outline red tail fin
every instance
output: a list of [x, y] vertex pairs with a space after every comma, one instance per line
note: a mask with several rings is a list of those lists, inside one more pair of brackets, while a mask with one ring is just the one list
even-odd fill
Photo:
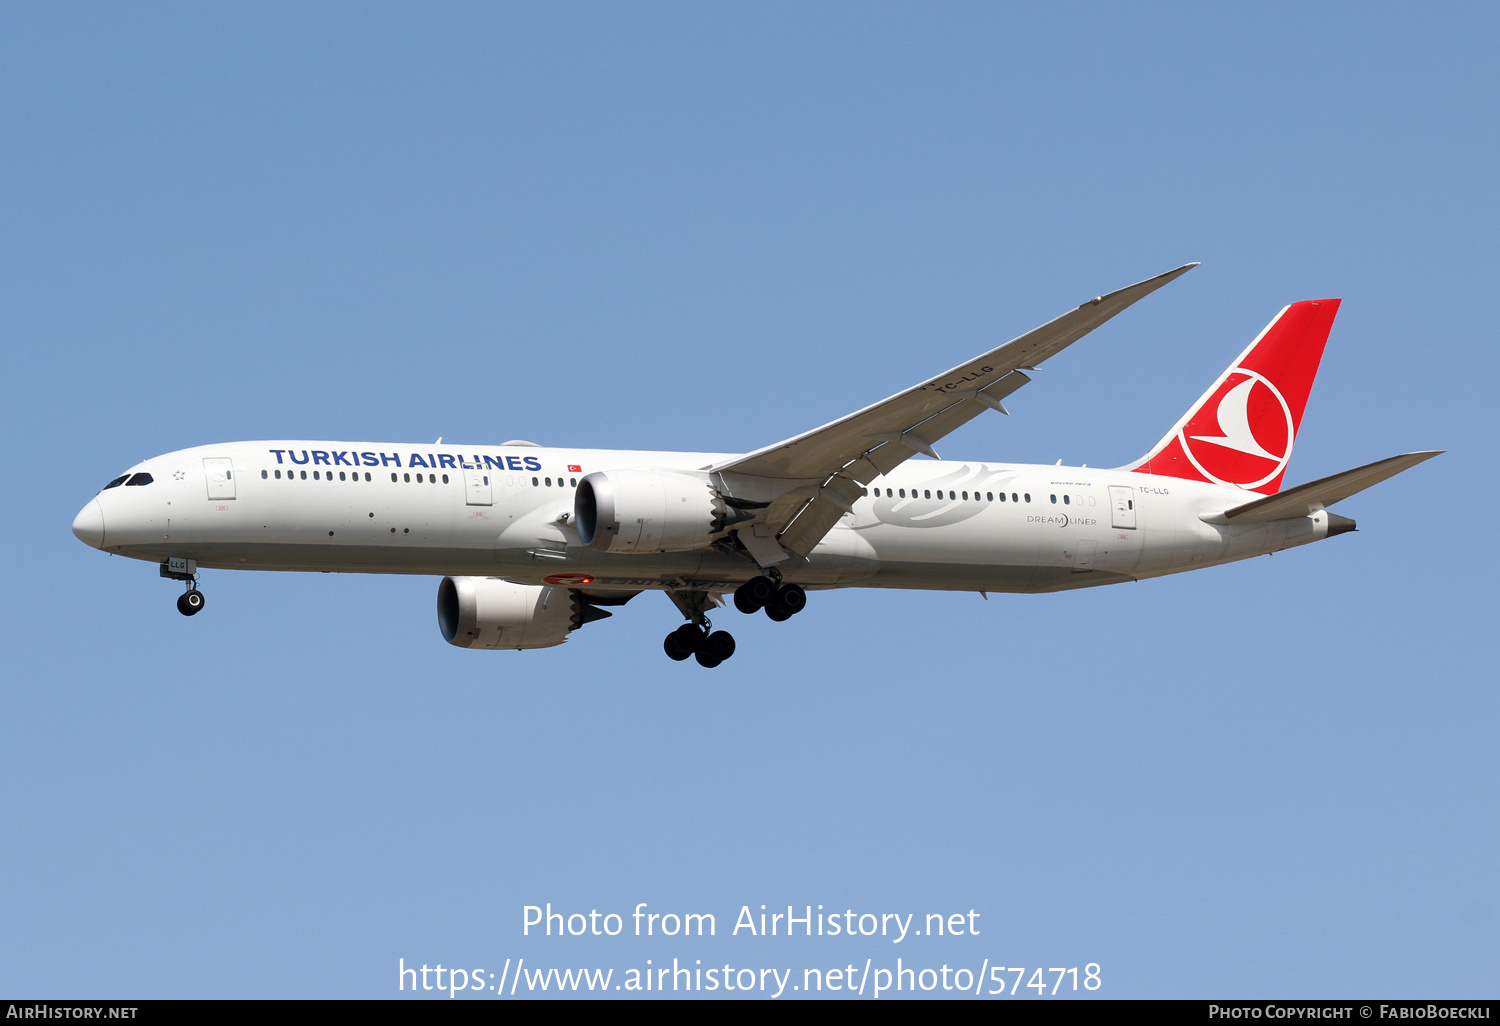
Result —
[[1278, 492], [1340, 299], [1300, 301], [1285, 308], [1154, 448], [1131, 471], [1232, 485], [1267, 494]]

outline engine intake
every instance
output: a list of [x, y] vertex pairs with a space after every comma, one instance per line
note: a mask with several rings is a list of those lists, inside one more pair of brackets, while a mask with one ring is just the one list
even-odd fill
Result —
[[706, 547], [723, 534], [728, 518], [728, 507], [711, 486], [706, 475], [629, 469], [590, 473], [580, 480], [575, 496], [575, 517], [580, 539], [595, 551], [618, 553], [656, 553], [690, 551]]

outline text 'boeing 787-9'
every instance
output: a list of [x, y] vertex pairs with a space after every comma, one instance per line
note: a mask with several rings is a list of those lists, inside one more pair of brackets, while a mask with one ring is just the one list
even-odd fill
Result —
[[737, 609], [782, 621], [803, 610], [810, 590], [852, 587], [1035, 593], [1138, 580], [1258, 556], [1351, 531], [1355, 523], [1327, 507], [1439, 453], [1415, 451], [1283, 490], [1282, 478], [1340, 300], [1309, 300], [1286, 306], [1144, 458], [1115, 470], [941, 460], [933, 447], [952, 430], [1003, 403], [1046, 360], [1195, 264], [1190, 264], [1091, 301], [971, 361], [829, 424], [747, 454], [548, 448], [517, 440], [494, 446], [290, 440], [239, 442], [180, 450], [148, 460], [109, 482], [74, 519], [73, 533], [94, 548], [160, 564], [160, 575], [187, 583], [177, 608], [189, 616], [204, 608], [196, 574], [202, 568], [441, 575], [436, 606], [442, 635], [455, 646], [482, 649], [545, 649], [645, 590], [666, 592], [686, 620], [663, 643], [669, 657], [715, 667], [735, 652], [731, 634], [713, 629], [707, 615], [730, 592]]

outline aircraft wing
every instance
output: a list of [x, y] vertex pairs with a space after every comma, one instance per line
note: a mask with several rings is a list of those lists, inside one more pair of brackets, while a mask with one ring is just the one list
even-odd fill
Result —
[[1139, 300], [1197, 265], [1196, 261], [1090, 301], [999, 347], [887, 399], [808, 432], [709, 468], [719, 476], [731, 497], [766, 491], [764, 484], [779, 482], [784, 486], [759, 517], [785, 549], [805, 557], [861, 494], [861, 487], [920, 452], [937, 459], [934, 443], [989, 408], [1006, 412], [1000, 401], [1030, 380], [1026, 373]]
[[1229, 509], [1222, 513], [1223, 522], [1234, 524], [1265, 522], [1284, 518], [1308, 516], [1440, 454], [1442, 451], [1422, 451], [1392, 457], [1297, 486]]

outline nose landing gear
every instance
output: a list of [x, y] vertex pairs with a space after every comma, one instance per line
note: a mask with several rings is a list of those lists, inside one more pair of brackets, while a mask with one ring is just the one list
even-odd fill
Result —
[[178, 611], [186, 616], [193, 616], [204, 608], [205, 600], [202, 592], [197, 590], [196, 585], [190, 584], [189, 588], [178, 599], [176, 603]]
[[176, 605], [179, 612], [185, 616], [192, 616], [204, 609], [205, 599], [203, 594], [197, 587], [196, 564], [194, 560], [175, 557], [160, 565], [160, 577], [182, 581], [187, 585], [186, 591], [178, 598]]

